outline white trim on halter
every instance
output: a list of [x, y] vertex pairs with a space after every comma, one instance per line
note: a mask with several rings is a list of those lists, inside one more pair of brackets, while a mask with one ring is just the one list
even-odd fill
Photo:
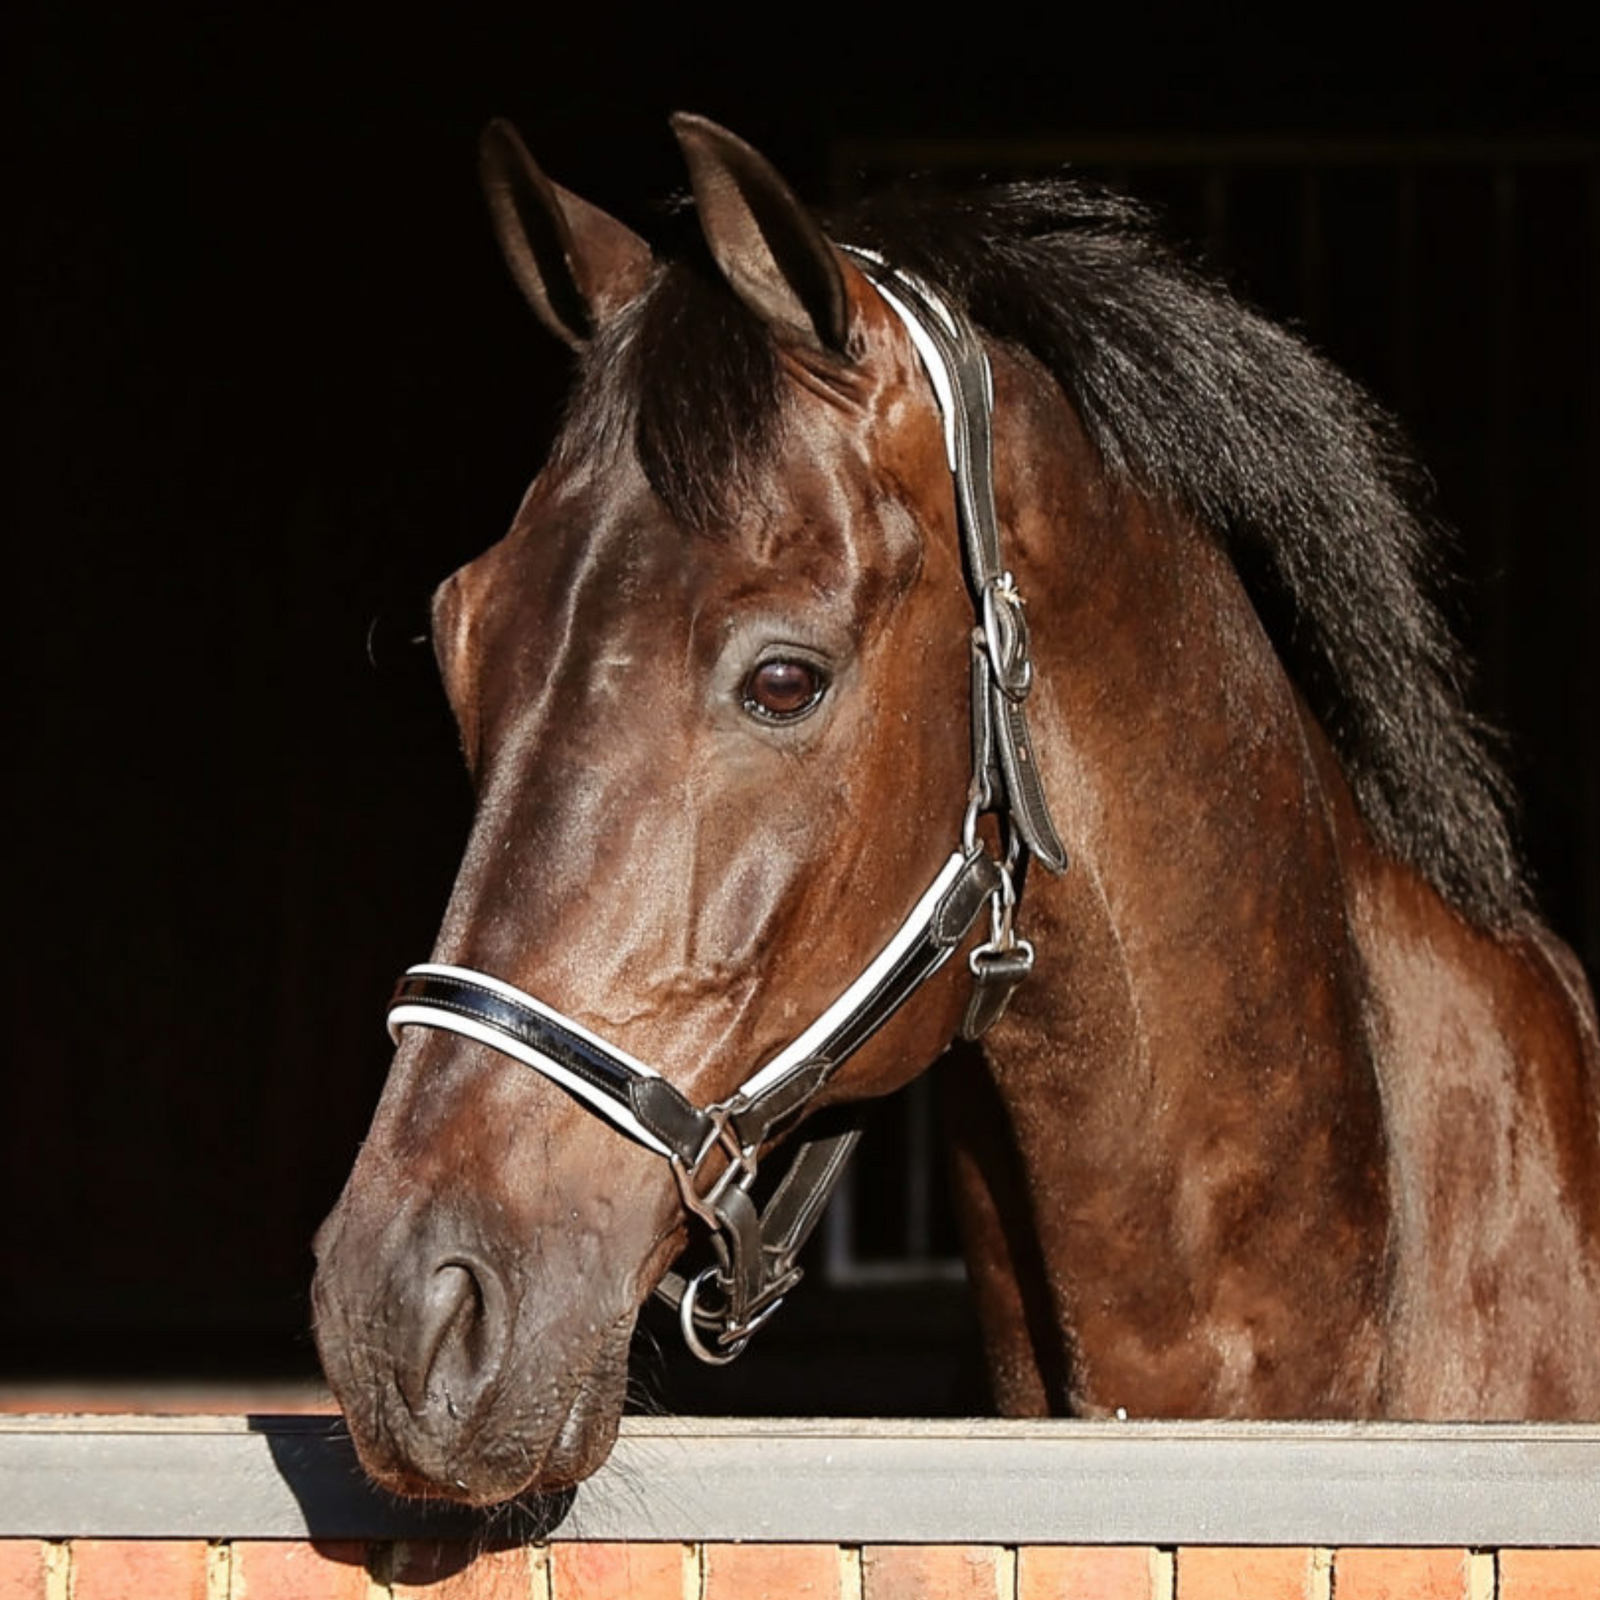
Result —
[[[424, 963], [407, 968], [407, 975], [445, 977], [472, 984], [536, 1012], [578, 1036], [642, 1076], [649, 1077], [661, 1076], [656, 1070], [518, 987], [480, 971], [446, 964]], [[390, 1033], [393, 1038], [395, 1012], [390, 1013]]]
[[[413, 1023], [465, 1037], [515, 1059], [567, 1090], [629, 1137], [670, 1161], [673, 1150], [636, 1118], [625, 1103], [599, 1089], [548, 1055], [475, 1019], [426, 1002], [396, 1004], [388, 1013], [389, 1036], [398, 1043], [399, 1029]], [[531, 1008], [588, 1040], [604, 1053], [622, 1061], [642, 1077], [653, 1078], [661, 1075], [520, 989], [473, 970], [440, 964], [422, 964], [409, 968], [407, 975], [448, 977], [491, 990], [504, 998]]]
[[[909, 949], [924, 937], [937, 906], [967, 860], [959, 850], [950, 857], [888, 943], [841, 996], [797, 1038], [743, 1084], [739, 1093], [753, 1096], [774, 1086], [815, 1055], [819, 1047], [862, 1006]], [[947, 948], [929, 971], [928, 977], [947, 960], [951, 950]]]
[[[959, 409], [956, 399], [956, 385], [947, 363], [919, 317], [883, 279], [869, 276], [869, 281], [903, 324], [921, 359], [935, 393], [943, 427], [949, 471], [958, 472], [957, 432]], [[939, 296], [919, 280], [913, 280], [929, 307], [939, 315], [953, 339], [959, 331], [953, 317]], [[889, 272], [899, 272], [873, 251], [851, 245], [850, 253], [870, 260]], [[985, 356], [986, 384], [988, 369]]]
[[[925, 938], [938, 906], [967, 861], [959, 850], [951, 855], [887, 943], [842, 994], [794, 1040], [741, 1085], [732, 1098], [757, 1095], [772, 1089], [814, 1058], [820, 1048], [868, 1004], [873, 994], [912, 948]], [[643, 1125], [624, 1102], [536, 1048], [474, 1018], [424, 1000], [398, 1003], [388, 1013], [389, 1034], [398, 1042], [400, 1030], [408, 1025], [421, 1025], [455, 1033], [515, 1059], [564, 1088], [637, 1142], [670, 1160], [673, 1150], [657, 1135]], [[446, 978], [478, 988], [533, 1011], [588, 1042], [603, 1055], [639, 1078], [659, 1078], [661, 1073], [520, 988], [476, 970], [446, 964], [424, 963], [408, 968], [407, 976]], [[929, 977], [947, 960], [951, 947], [943, 951], [928, 972]]]

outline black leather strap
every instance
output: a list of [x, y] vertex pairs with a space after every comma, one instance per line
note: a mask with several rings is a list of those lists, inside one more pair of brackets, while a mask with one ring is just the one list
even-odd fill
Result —
[[974, 980], [961, 1030], [961, 1037], [968, 1040], [978, 1040], [1003, 1016], [1016, 989], [1032, 972], [1033, 954], [1030, 946], [1021, 950], [989, 954], [975, 951], [971, 967]]
[[998, 868], [986, 852], [977, 848], [967, 858], [961, 871], [939, 902], [922, 938], [910, 946], [874, 989], [851, 1010], [815, 1049], [811, 1060], [802, 1070], [810, 1080], [802, 1098], [791, 1093], [788, 1078], [746, 1099], [734, 1111], [731, 1119], [745, 1144], [763, 1143], [777, 1126], [813, 1096], [839, 1065], [860, 1049], [928, 979], [963, 940], [998, 882]]

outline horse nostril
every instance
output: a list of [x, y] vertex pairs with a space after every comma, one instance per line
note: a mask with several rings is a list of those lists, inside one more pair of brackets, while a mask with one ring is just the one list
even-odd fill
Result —
[[409, 1409], [420, 1419], [429, 1413], [456, 1421], [471, 1410], [478, 1396], [498, 1372], [505, 1337], [504, 1292], [497, 1276], [482, 1264], [455, 1260], [446, 1261], [431, 1273], [422, 1291], [412, 1360], [399, 1362], [398, 1382]]

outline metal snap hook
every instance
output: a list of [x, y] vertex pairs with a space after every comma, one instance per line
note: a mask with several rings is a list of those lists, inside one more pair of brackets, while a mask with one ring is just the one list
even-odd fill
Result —
[[[680, 1330], [687, 1346], [698, 1359], [709, 1365], [720, 1366], [729, 1364], [742, 1353], [755, 1329], [753, 1325], [732, 1343], [721, 1349], [712, 1349], [702, 1341], [695, 1320], [695, 1310], [701, 1287], [708, 1278], [721, 1283], [719, 1268], [712, 1266], [704, 1269], [689, 1282], [684, 1291], [679, 1307]], [[724, 1335], [726, 1339], [726, 1319], [724, 1315]]]
[[[781, 1307], [784, 1297], [781, 1293], [742, 1322], [735, 1322], [725, 1307], [720, 1317], [708, 1312], [708, 1320], [721, 1322], [721, 1331], [717, 1337], [717, 1349], [705, 1343], [696, 1324], [696, 1308], [702, 1285], [709, 1279], [725, 1293], [728, 1281], [718, 1266], [708, 1266], [687, 1284], [679, 1305], [680, 1331], [690, 1351], [704, 1363], [716, 1366], [727, 1365], [743, 1353], [751, 1338]], [[795, 1273], [792, 1280], [797, 1282], [799, 1274]]]

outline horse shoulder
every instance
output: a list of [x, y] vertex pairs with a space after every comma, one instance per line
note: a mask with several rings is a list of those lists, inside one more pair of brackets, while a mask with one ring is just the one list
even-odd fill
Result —
[[1352, 935], [1361, 953], [1369, 1025], [1383, 1102], [1393, 1208], [1391, 1357], [1386, 1366], [1387, 1408], [1396, 1415], [1562, 1416], [1600, 1414], [1600, 1350], [1592, 1335], [1600, 1320], [1600, 1040], [1594, 1001], [1573, 953], [1531, 916], [1502, 932], [1478, 928], [1461, 916], [1411, 869], [1380, 855], [1360, 826], [1345, 818]]

